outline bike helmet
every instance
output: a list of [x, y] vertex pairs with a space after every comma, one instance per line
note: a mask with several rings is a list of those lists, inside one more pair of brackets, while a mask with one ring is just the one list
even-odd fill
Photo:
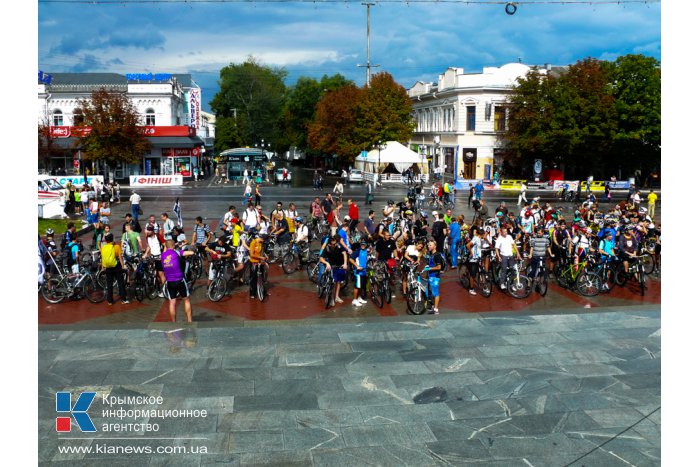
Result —
[[532, 215], [532, 211], [528, 209], [528, 210], [525, 211], [525, 216], [528, 217]]
[[392, 205], [394, 205], [394, 201], [390, 199], [387, 204], [391, 206]]
[[298, 217], [295, 218], [295, 221], [301, 223], [303, 222], [303, 218], [298, 216]]
[[426, 211], [422, 211], [421, 210], [420, 215], [423, 218], [427, 218], [428, 216], [427, 212]]
[[574, 215], [578, 216], [579, 215], [581, 214], [579, 210], [575, 210]]
[[639, 212], [641, 215], [645, 215], [648, 211], [647, 208], [641, 207], [640, 206]]
[[47, 236], [52, 235], [54, 234], [54, 230], [50, 228], [47, 228], [46, 230], [46, 234]]

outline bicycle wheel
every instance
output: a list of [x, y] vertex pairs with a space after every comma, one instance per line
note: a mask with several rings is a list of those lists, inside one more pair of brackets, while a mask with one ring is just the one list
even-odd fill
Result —
[[582, 271], [579, 275], [576, 280], [576, 288], [581, 295], [588, 297], [590, 297], [598, 295], [600, 287], [600, 277], [596, 274], [592, 272], [588, 271]]
[[600, 283], [600, 293], [609, 293], [613, 288], [615, 286], [614, 273], [610, 268], [605, 267], [605, 268], [600, 269], [597, 273]]
[[614, 283], [622, 287], [626, 285], [628, 278], [628, 274], [624, 270], [624, 266], [621, 261], [615, 268], [614, 275]]
[[654, 259], [652, 255], [647, 254], [642, 256], [641, 256], [639, 260], [642, 266], [642, 268], [645, 274], [651, 274], [653, 271], [655, 267], [655, 263]]
[[392, 292], [391, 283], [388, 278], [387, 279], [386, 278], [382, 287], [382, 291], [384, 294], [384, 299], [385, 303], [390, 304], [392, 300]]
[[214, 279], [211, 283], [207, 291], [207, 296], [210, 301], [217, 302], [222, 299], [226, 292], [226, 282], [223, 277], [219, 276]]
[[548, 288], [548, 279], [546, 270], [539, 272], [535, 279], [535, 287], [538, 293], [543, 297], [546, 295]]
[[378, 308], [382, 308], [384, 303], [383, 296], [382, 297], [380, 286], [378, 282], [372, 278], [370, 281], [370, 295], [373, 302]]
[[262, 302], [264, 302], [267, 297], [266, 285], [265, 280], [265, 274], [260, 271], [258, 275], [257, 282], [257, 293], [258, 299]]
[[143, 301], [146, 295], [146, 287], [145, 283], [141, 280], [137, 280], [134, 285], [134, 298], [140, 302], [144, 302]]
[[325, 303], [325, 308], [328, 309], [332, 307], [334, 303], [333, 291], [334, 285], [332, 282], [330, 283], [326, 283], [324, 287], [323, 288], [323, 295]]
[[554, 269], [553, 273], [559, 286], [563, 288], [569, 288], [568, 280], [566, 276], [568, 268], [562, 263], [558, 262]]
[[531, 288], [528, 277], [523, 273], [519, 273], [517, 277], [514, 272], [510, 272], [506, 279], [507, 290], [508, 294], [517, 299], [523, 299], [528, 297], [531, 292]]
[[414, 285], [409, 288], [407, 295], [407, 308], [409, 313], [415, 315], [420, 315], [426, 312], [426, 299], [425, 295], [420, 287]]
[[642, 268], [641, 267], [638, 273], [639, 277], [639, 284], [641, 296], [644, 296], [646, 287], [646, 273], [644, 269]]
[[56, 304], [60, 302], [65, 299], [66, 295], [62, 289], [61, 281], [59, 277], [50, 277], [43, 285], [41, 292], [42, 296], [46, 302], [52, 304]]
[[104, 269], [101, 269], [96, 275], [96, 279], [97, 283], [101, 288], [105, 289], [106, 287], [106, 273]]
[[307, 263], [306, 268], [307, 275], [310, 281], [310, 282], [314, 283], [318, 282], [318, 263]]
[[477, 274], [476, 283], [478, 291], [483, 297], [487, 298], [491, 296], [492, 292], [492, 282], [489, 277], [489, 273], [482, 271]]
[[462, 287], [466, 289], [470, 288], [469, 287], [469, 272], [467, 264], [461, 264], [459, 267], [458, 271], [459, 275], [459, 281]]
[[158, 285], [158, 277], [154, 274], [155, 275], [145, 278], [144, 283], [145, 286], [144, 289], [148, 298], [151, 300], [153, 300], [158, 297], [160, 289]]
[[285, 254], [282, 260], [282, 268], [285, 274], [290, 274], [294, 272], [297, 268], [296, 259], [296, 254], [290, 251]]
[[203, 268], [203, 264], [201, 256], [198, 253], [191, 257], [193, 258], [191, 266], [193, 279], [196, 280], [200, 278], [202, 273]]
[[242, 271], [241, 271], [244, 283], [244, 284], [249, 285], [250, 283], [251, 267], [250, 262], [246, 262], [244, 266]]

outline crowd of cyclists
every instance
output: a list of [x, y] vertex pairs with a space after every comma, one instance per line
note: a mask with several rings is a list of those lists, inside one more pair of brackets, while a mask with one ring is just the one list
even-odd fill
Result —
[[455, 214], [454, 188], [446, 183], [425, 188], [422, 183], [409, 185], [405, 198], [396, 204], [393, 200], [361, 219], [355, 202], [330, 193], [316, 198], [300, 212], [296, 203], [277, 203], [269, 213], [249, 200], [240, 213], [233, 203], [214, 229], [197, 216], [188, 236], [183, 225], [175, 222], [165, 213], [149, 216], [144, 228], [132, 213], [116, 226], [111, 216], [106, 216], [94, 227], [91, 248], [84, 248], [73, 224], [57, 240], [50, 228], [39, 244], [46, 268], [40, 292], [49, 303], [84, 297], [95, 303], [105, 300], [112, 305], [115, 285], [121, 303], [161, 297], [169, 300], [171, 320], [175, 320], [176, 298], [184, 298], [187, 320], [192, 321], [189, 297], [197, 279], [205, 274], [208, 299], [216, 301], [247, 285], [251, 299], [266, 300], [269, 264], [277, 264], [288, 274], [304, 268], [328, 308], [344, 301], [343, 296], [351, 285], [353, 307], [364, 307], [370, 300], [380, 308], [398, 294], [404, 295], [409, 313], [439, 314], [441, 277], [451, 269], [458, 270], [459, 281], [465, 289], [465, 299], [478, 294], [488, 298], [494, 289], [520, 300], [535, 290], [544, 296], [551, 281], [589, 297], [631, 283], [643, 294], [648, 274], [660, 271], [660, 228], [634, 198], [603, 208], [590, 199], [566, 208], [535, 199], [511, 210], [503, 201], [490, 218], [480, 193], [471, 192], [463, 214]]

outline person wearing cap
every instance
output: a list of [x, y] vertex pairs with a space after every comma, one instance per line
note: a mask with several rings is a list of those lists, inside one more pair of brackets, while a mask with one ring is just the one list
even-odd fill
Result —
[[571, 249], [573, 249], [574, 259], [574, 270], [578, 271], [578, 265], [587, 255], [591, 245], [590, 238], [593, 230], [588, 227], [580, 227], [578, 230], [571, 243]]
[[306, 250], [306, 244], [308, 241], [308, 228], [303, 222], [303, 217], [297, 216], [294, 220], [295, 228], [294, 241], [297, 245], [299, 252]]
[[[114, 238], [112, 233], [107, 233], [104, 238], [105, 243], [100, 249], [102, 261], [102, 266], [105, 272], [106, 288], [106, 298], [108, 305], [112, 305], [114, 301], [113, 298], [113, 289], [114, 281], [117, 281], [119, 296], [123, 304], [129, 304], [125, 289], [124, 276], [122, 272], [124, 269], [124, 260], [122, 250], [120, 245], [114, 243]], [[109, 260], [113, 263], [108, 264]]]
[[361, 306], [367, 303], [363, 296], [366, 292], [367, 284], [367, 262], [368, 258], [367, 241], [363, 238], [360, 242], [360, 248], [352, 253], [348, 261], [355, 266], [353, 299], [352, 304], [354, 306]]

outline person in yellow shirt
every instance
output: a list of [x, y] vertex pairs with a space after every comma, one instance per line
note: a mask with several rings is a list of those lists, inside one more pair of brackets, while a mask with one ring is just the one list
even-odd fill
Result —
[[652, 219], [653, 220], [654, 219], [655, 209], [655, 205], [658, 197], [656, 193], [655, 193], [653, 189], [651, 189], [649, 195], [647, 196], [648, 206], [648, 214]]

